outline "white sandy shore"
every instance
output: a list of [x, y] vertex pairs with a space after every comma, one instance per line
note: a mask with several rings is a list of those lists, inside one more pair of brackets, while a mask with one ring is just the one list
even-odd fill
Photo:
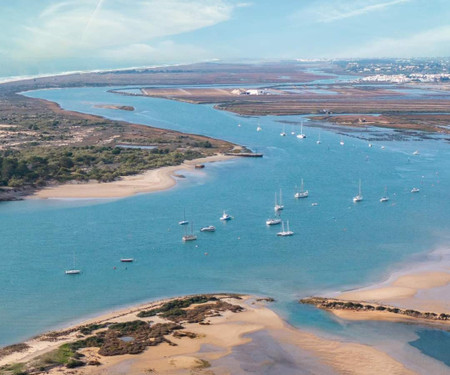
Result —
[[164, 190], [170, 188], [176, 184], [174, 173], [180, 170], [193, 170], [196, 164], [222, 161], [230, 159], [234, 157], [221, 154], [204, 158], [187, 161], [180, 165], [158, 168], [138, 175], [126, 176], [117, 181], [105, 183], [92, 182], [84, 183], [69, 183], [45, 188], [37, 192], [30, 197], [32, 199], [43, 199], [86, 198], [120, 198], [134, 195], [140, 193], [146, 193]]
[[[238, 313], [225, 312], [220, 316], [208, 318], [210, 325], [184, 324], [185, 330], [197, 334], [196, 339], [169, 337], [178, 346], [170, 346], [165, 343], [152, 347], [137, 355], [124, 355], [109, 357], [100, 356], [96, 348], [82, 349], [86, 360], [97, 360], [101, 362], [101, 366], [88, 366], [78, 369], [70, 369], [58, 368], [51, 370], [49, 374], [130, 374], [130, 375], [147, 373], [152, 369], [152, 373], [163, 374], [192, 374], [207, 361], [211, 364], [211, 373], [220, 374], [231, 374], [223, 366], [215, 368], [214, 361], [230, 354], [232, 350], [238, 350], [239, 346], [248, 343], [252, 340], [244, 336], [250, 333], [264, 330], [279, 343], [301, 349], [318, 360], [322, 365], [331, 369], [333, 373], [344, 374], [390, 374], [409, 375], [415, 373], [388, 355], [370, 346], [320, 338], [313, 334], [300, 331], [286, 324], [279, 316], [252, 297], [246, 297], [242, 300], [226, 299], [229, 303], [242, 305], [246, 311]], [[57, 342], [47, 341], [42, 337], [29, 341], [30, 349], [22, 353], [15, 353], [0, 359], [0, 365], [23, 362], [54, 349], [63, 343], [77, 339], [75, 331], [59, 338]], [[87, 323], [112, 321], [116, 322], [134, 320], [138, 311], [156, 306], [162, 302], [158, 302], [127, 309], [106, 315], [90, 321]], [[204, 345], [214, 348], [214, 350], [201, 350]], [[162, 321], [157, 316], [149, 319], [155, 322]], [[273, 360], [267, 357], [267, 366]]]
[[[390, 279], [386, 282], [366, 288], [358, 289], [341, 293], [337, 298], [351, 301], [368, 302], [375, 304], [388, 305], [406, 309], [411, 309], [423, 312], [443, 313], [450, 314], [450, 270], [446, 271], [442, 269], [435, 271], [413, 271], [408, 274], [404, 274]], [[396, 314], [384, 311], [365, 311], [343, 310], [331, 310], [335, 315], [341, 318], [351, 320], [382, 320], [396, 322], [421, 322], [436, 325], [445, 325], [450, 324], [450, 321], [426, 321], [400, 314]]]

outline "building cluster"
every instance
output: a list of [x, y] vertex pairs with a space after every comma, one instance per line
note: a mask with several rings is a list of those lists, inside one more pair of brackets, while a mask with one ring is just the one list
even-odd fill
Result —
[[382, 82], [397, 83], [420, 82], [439, 82], [446, 81], [450, 80], [450, 74], [446, 73], [434, 74], [429, 74], [413, 73], [408, 75], [404, 74], [396, 74], [392, 75], [380, 74], [369, 76], [358, 79], [358, 82]]
[[272, 94], [271, 90], [265, 89], [233, 89], [231, 92], [232, 94], [237, 95], [270, 95]]

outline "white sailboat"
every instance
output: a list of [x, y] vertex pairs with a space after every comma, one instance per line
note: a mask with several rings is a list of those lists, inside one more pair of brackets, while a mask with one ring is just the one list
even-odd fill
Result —
[[81, 272], [81, 270], [75, 268], [75, 251], [73, 251], [73, 265], [72, 269], [66, 270], [65, 273], [67, 275], [73, 275], [80, 274]]
[[341, 134], [340, 141], [340, 145], [343, 146], [344, 144], [343, 138]]
[[275, 192], [275, 202], [274, 209], [275, 211], [279, 211], [284, 209], [284, 205], [282, 203], [282, 192], [280, 188], [280, 198], [278, 203], [277, 199], [277, 195]]
[[387, 192], [387, 187], [385, 187], [385, 192], [384, 196], [380, 198], [380, 202], [385, 202], [389, 201], [389, 198]]
[[278, 225], [281, 224], [282, 220], [281, 219], [278, 215], [277, 213], [277, 216], [274, 218], [270, 218], [266, 220], [266, 225], [270, 226], [274, 225]]
[[316, 142], [316, 144], [321, 144], [321, 135], [319, 132], [318, 139]]
[[418, 150], [417, 150], [413, 152], [413, 155], [419, 155], [420, 154]]
[[258, 125], [256, 129], [258, 132], [262, 130], [262, 129], [259, 123], [258, 124]]
[[190, 222], [186, 220], [185, 212], [185, 208], [184, 211], [183, 220], [179, 221], [178, 224], [181, 225], [186, 225]]
[[232, 218], [229, 214], [228, 215], [224, 209], [222, 216], [220, 218], [221, 221], [228, 221], [232, 219]]
[[363, 198], [361, 190], [361, 178], [359, 181], [359, 191], [358, 196], [357, 194], [354, 198], [353, 196], [353, 202], [355, 203], [360, 202], [364, 199]]
[[297, 191], [294, 196], [296, 198], [307, 198], [309, 194], [308, 190], [304, 190], [304, 183], [302, 178], [301, 180], [301, 186], [300, 191]]
[[193, 223], [191, 223], [191, 230], [189, 234], [188, 234], [186, 229], [185, 234], [182, 238], [182, 239], [184, 242], [197, 240], [197, 236], [193, 234]]
[[289, 225], [289, 221], [287, 221], [287, 228], [285, 231], [284, 222], [282, 222], [282, 231], [278, 232], [277, 235], [278, 236], [284, 237], [285, 236], [291, 236], [295, 233], [292, 231], [290, 231]]
[[301, 129], [300, 134], [297, 135], [297, 138], [302, 139], [306, 138], [306, 136], [303, 132], [303, 119], [301, 122]]
[[420, 189], [415, 187], [413, 187], [413, 190], [412, 188], [411, 193], [416, 193], [420, 192]]
[[285, 131], [285, 125], [283, 125], [283, 130], [280, 134], [280, 136], [286, 136], [287, 135]]

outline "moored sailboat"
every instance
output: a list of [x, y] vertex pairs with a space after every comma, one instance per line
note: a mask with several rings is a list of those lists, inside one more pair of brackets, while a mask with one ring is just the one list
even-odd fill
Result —
[[290, 230], [289, 225], [289, 221], [287, 221], [287, 227], [285, 231], [284, 222], [282, 222], [282, 231], [278, 232], [277, 235], [278, 236], [284, 237], [285, 236], [291, 236], [295, 233], [294, 232]]
[[309, 194], [308, 190], [304, 190], [304, 183], [302, 178], [301, 180], [301, 186], [300, 191], [297, 191], [294, 196], [296, 198], [307, 198]]
[[284, 209], [284, 205], [282, 203], [282, 191], [280, 188], [280, 198], [278, 203], [277, 198], [277, 193], [275, 193], [275, 202], [274, 209], [275, 211], [279, 211]]
[[353, 202], [355, 203], [360, 202], [364, 199], [363, 198], [361, 190], [361, 178], [359, 181], [359, 190], [358, 194], [354, 197], [353, 198]]

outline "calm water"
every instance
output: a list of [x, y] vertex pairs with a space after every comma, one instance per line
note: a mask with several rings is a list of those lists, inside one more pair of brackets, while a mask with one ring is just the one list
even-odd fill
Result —
[[[220, 138], [242, 144], [265, 154], [263, 159], [241, 159], [208, 165], [204, 171], [186, 174], [176, 187], [168, 191], [116, 200], [58, 200], [11, 202], [0, 205], [0, 253], [2, 260], [0, 267], [0, 345], [16, 342], [45, 330], [110, 309], [140, 301], [191, 293], [224, 291], [253, 293], [274, 296], [278, 301], [274, 306], [289, 322], [307, 329], [377, 345], [383, 342], [403, 346], [415, 336], [416, 326], [396, 324], [397, 335], [390, 336], [394, 324], [372, 322], [368, 324], [342, 322], [325, 313], [296, 303], [299, 297], [350, 288], [380, 280], [403, 263], [448, 243], [450, 202], [450, 147], [443, 141], [433, 140], [375, 143], [370, 149], [366, 140], [355, 138], [368, 136], [371, 132], [353, 133], [344, 137], [345, 146], [339, 145], [341, 135], [322, 129], [304, 126], [308, 139], [300, 140], [290, 134], [293, 125], [286, 126], [288, 137], [280, 137], [283, 126], [276, 117], [244, 118], [203, 106], [152, 98], [121, 96], [109, 93], [102, 87], [37, 91], [26, 95], [57, 101], [64, 108], [135, 122]], [[265, 220], [273, 215], [274, 193], [282, 188], [285, 207], [281, 217], [289, 220], [295, 236], [288, 238], [276, 237], [277, 227], [265, 227]], [[216, 233], [199, 233], [197, 242], [182, 244], [183, 229], [177, 223], [182, 217], [184, 209], [197, 230], [203, 225], [216, 225]], [[302, 177], [311, 197], [295, 201], [293, 194]], [[72, 254], [75, 249], [77, 266], [83, 271], [82, 275], [73, 277], [64, 276], [64, 270], [72, 266]], [[134, 105], [135, 112], [96, 108], [97, 104]], [[357, 192], [359, 178], [362, 182], [364, 201], [356, 205], [351, 200]], [[414, 358], [419, 351], [410, 346], [408, 350], [395, 352], [399, 358]], [[226, 224], [218, 221], [224, 208], [235, 218]], [[378, 203], [386, 185], [391, 199], [387, 204]], [[120, 264], [120, 257], [134, 257], [136, 262], [128, 265]], [[415, 186], [422, 188], [419, 194], [411, 194], [410, 189]], [[283, 117], [283, 121], [299, 121], [299, 117]], [[258, 121], [264, 130], [256, 133]], [[315, 144], [320, 132], [322, 144]], [[421, 155], [411, 155], [417, 148]]]

